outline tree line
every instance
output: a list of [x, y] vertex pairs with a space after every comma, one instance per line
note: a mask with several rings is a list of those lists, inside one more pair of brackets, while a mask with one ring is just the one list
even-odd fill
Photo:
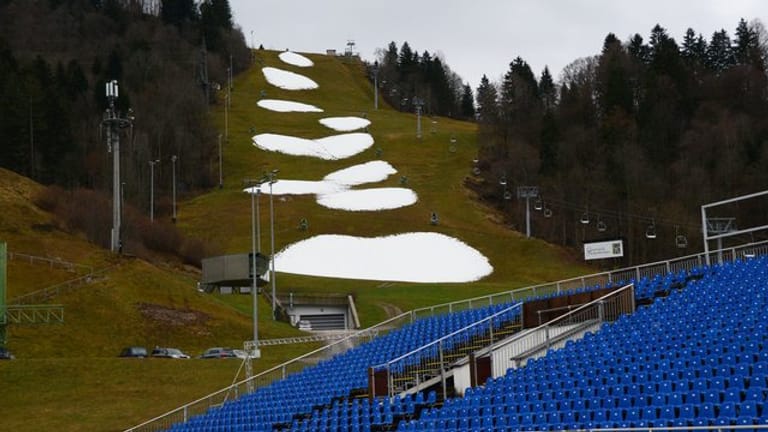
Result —
[[417, 51], [411, 48], [408, 42], [404, 42], [399, 49], [394, 41], [385, 49], [377, 49], [376, 63], [367, 65], [371, 80], [378, 82], [380, 94], [389, 105], [401, 111], [413, 112], [417, 103], [421, 105], [424, 114], [464, 119], [474, 119], [474, 107], [472, 90], [445, 62], [440, 55], [434, 55], [425, 50], [420, 56]]
[[[16, 171], [44, 184], [57, 184], [69, 190], [82, 188], [111, 194], [112, 168], [101, 120], [107, 105], [104, 83], [113, 80], [119, 81], [120, 91], [117, 107], [124, 115], [131, 108], [135, 117], [132, 133], [123, 135], [121, 149], [124, 201], [141, 209], [149, 208], [149, 160], [161, 160], [155, 169], [155, 196], [170, 195], [171, 186], [171, 155], [177, 156], [176, 174], [179, 193], [214, 185], [218, 175], [210, 163], [217, 158], [217, 133], [207, 119], [209, 106], [224, 101], [215, 89], [226, 87], [230, 67], [233, 74], [250, 66], [251, 55], [241, 30], [233, 24], [228, 0], [72, 0], [0, 0], [0, 106], [0, 134], [3, 150], [0, 154], [0, 166]], [[159, 212], [168, 207], [160, 200]]]
[[[613, 33], [606, 35], [600, 54], [576, 60], [565, 68], [557, 84], [546, 67], [537, 78], [526, 61], [517, 56], [500, 82], [491, 82], [485, 75], [476, 91], [476, 118], [479, 124], [479, 157], [473, 174], [467, 182], [482, 198], [503, 210], [511, 223], [523, 231], [524, 201], [514, 198], [517, 186], [539, 186], [541, 199], [535, 201], [536, 208], [549, 211], [534, 214], [534, 236], [577, 248], [584, 242], [592, 239], [626, 237], [629, 262], [641, 262], [701, 250], [700, 205], [765, 189], [768, 184], [768, 35], [760, 22], [741, 19], [732, 38], [726, 30], [717, 31], [708, 38], [689, 28], [680, 44], [659, 24], [652, 29], [647, 41], [638, 33], [622, 43]], [[765, 204], [731, 209], [740, 226], [755, 226], [755, 220], [768, 214]], [[682, 236], [688, 240], [686, 248], [674, 240]]]

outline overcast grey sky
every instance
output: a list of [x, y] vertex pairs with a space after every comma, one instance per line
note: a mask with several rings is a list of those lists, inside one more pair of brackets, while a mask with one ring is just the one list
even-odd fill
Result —
[[597, 54], [607, 33], [613, 32], [623, 41], [638, 32], [647, 40], [652, 27], [658, 22], [679, 42], [689, 26], [708, 40], [713, 32], [725, 28], [732, 37], [739, 19], [768, 21], [768, 0], [654, 0], [634, 1], [612, 0], [443, 0], [436, 1], [400, 0], [230, 0], [235, 21], [242, 29], [248, 43], [263, 44], [265, 48], [324, 54], [326, 48], [344, 52], [347, 40], [354, 40], [358, 52], [365, 59], [374, 61], [376, 48], [384, 48], [393, 40], [399, 48], [405, 40], [418, 52], [440, 53], [451, 68], [476, 89], [483, 73], [493, 81], [501, 78], [514, 58], [520, 56], [529, 63], [538, 77], [546, 64], [556, 79], [565, 66], [577, 58]]

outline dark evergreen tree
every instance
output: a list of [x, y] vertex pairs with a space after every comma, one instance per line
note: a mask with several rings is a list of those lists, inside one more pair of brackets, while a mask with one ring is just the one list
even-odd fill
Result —
[[483, 75], [481, 79], [481, 82], [477, 90], [477, 108], [476, 110], [479, 123], [493, 124], [497, 123], [499, 119], [499, 101], [498, 92], [495, 86], [488, 80], [487, 76]]
[[723, 29], [713, 34], [709, 43], [706, 56], [706, 64], [709, 69], [718, 75], [731, 67], [736, 63], [731, 43], [731, 39], [726, 31]]
[[194, 21], [198, 18], [197, 9], [194, 0], [161, 0], [160, 16], [165, 23], [180, 26], [186, 22]]
[[461, 116], [466, 119], [471, 119], [472, 121], [475, 117], [475, 110], [473, 94], [472, 90], [469, 84], [465, 84], [462, 86], [461, 109]]

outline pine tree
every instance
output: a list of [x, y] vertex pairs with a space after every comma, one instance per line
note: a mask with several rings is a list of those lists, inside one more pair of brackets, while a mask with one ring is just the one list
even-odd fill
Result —
[[475, 110], [473, 93], [471, 88], [468, 83], [462, 86], [462, 94], [460, 106], [461, 106], [461, 116], [466, 119], [474, 119], [475, 115]]
[[481, 82], [477, 90], [477, 106], [476, 110], [479, 123], [494, 124], [498, 122], [499, 118], [498, 93], [495, 86], [490, 83], [486, 75], [482, 75]]
[[723, 28], [720, 31], [713, 33], [712, 37], [708, 46], [706, 57], [706, 64], [709, 69], [718, 75], [731, 67], [736, 63], [733, 52], [730, 38], [727, 32]]
[[650, 50], [648, 46], [644, 44], [644, 40], [640, 34], [635, 34], [630, 40], [627, 50], [632, 56], [640, 62], [645, 64], [649, 63], [650, 59]]
[[538, 86], [544, 110], [544, 111], [554, 110], [557, 98], [557, 90], [549, 70], [546, 65], [540, 78]]

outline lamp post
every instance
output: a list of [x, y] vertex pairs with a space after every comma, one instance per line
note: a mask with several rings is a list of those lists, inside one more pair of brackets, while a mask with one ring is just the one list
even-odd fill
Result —
[[268, 180], [270, 189], [270, 226], [271, 248], [271, 266], [270, 279], [272, 287], [272, 310], [273, 320], [276, 320], [276, 286], [275, 263], [275, 248], [274, 225], [273, 187], [273, 184], [277, 182], [276, 176], [279, 171], [276, 168], [266, 175]]
[[154, 167], [160, 160], [149, 160], [150, 172], [150, 221], [154, 223]]
[[176, 207], [176, 167], [175, 169], [177, 158], [176, 154], [171, 156], [172, 166], [172, 223], [176, 223], [177, 216]]
[[112, 152], [113, 156], [113, 222], [110, 247], [113, 253], [119, 253], [121, 248], [121, 241], [120, 237], [121, 231], [122, 208], [121, 195], [122, 183], [120, 177], [120, 138], [119, 133], [120, 129], [132, 128], [134, 119], [133, 111], [129, 109], [126, 117], [123, 117], [120, 113], [116, 111], [115, 103], [119, 96], [118, 82], [115, 79], [105, 84], [105, 93], [108, 103], [108, 107], [103, 116], [102, 125], [107, 127], [107, 131], [106, 135], [108, 152]]
[[258, 341], [258, 298], [257, 275], [256, 259], [260, 251], [260, 228], [258, 212], [258, 198], [261, 192], [260, 187], [263, 182], [262, 180], [246, 179], [243, 182], [245, 186], [250, 187], [252, 220], [252, 234], [251, 257], [252, 281], [251, 291], [253, 312], [252, 316], [253, 322], [253, 350], [251, 354], [251, 358], [260, 358], [260, 353]]
[[218, 156], [219, 172], [219, 189], [223, 188], [223, 162], [222, 155], [223, 157], [222, 150], [222, 134], [218, 134], [218, 150], [219, 158]]
[[378, 61], [375, 61], [373, 68], [374, 78], [374, 109], [378, 111], [378, 79], [379, 65]]

